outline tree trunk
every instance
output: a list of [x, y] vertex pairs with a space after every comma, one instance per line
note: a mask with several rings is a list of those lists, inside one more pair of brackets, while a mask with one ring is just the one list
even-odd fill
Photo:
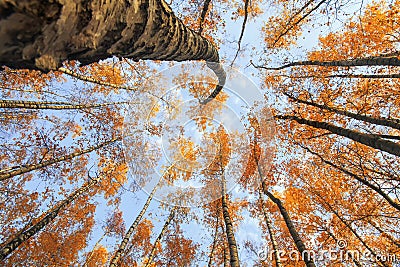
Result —
[[79, 151], [63, 156], [45, 161], [41, 163], [35, 164], [24, 165], [16, 167], [12, 167], [4, 170], [0, 170], [0, 181], [2, 181], [13, 177], [19, 175], [35, 170], [43, 168], [59, 162], [72, 159], [81, 155], [86, 154], [101, 148], [114, 142], [121, 140], [121, 138], [115, 138], [110, 140], [89, 148]]
[[346, 60], [322, 61], [313, 60], [307, 61], [299, 61], [290, 63], [279, 67], [273, 68], [263, 67], [264, 69], [273, 70], [280, 70], [291, 67], [296, 66], [313, 66], [336, 67], [341, 67], [364, 66], [400, 66], [400, 59], [398, 58], [398, 54], [394, 53], [396, 54], [391, 54], [387, 55], [377, 56], [362, 58], [358, 58]]
[[151, 251], [147, 260], [145, 267], [148, 267], [152, 262], [154, 258], [156, 249], [157, 248], [157, 244], [160, 242], [168, 227], [173, 218], [174, 218], [177, 207], [175, 206], [171, 211], [160, 233], [154, 243]]
[[20, 245], [31, 237], [35, 235], [42, 229], [52, 221], [59, 213], [63, 209], [77, 198], [82, 194], [90, 189], [94, 185], [99, 181], [99, 178], [94, 179], [85, 185], [76, 190], [65, 199], [61, 201], [53, 208], [48, 211], [44, 217], [28, 229], [16, 236], [8, 243], [1, 247], [0, 252], [0, 260], [3, 260], [11, 253]]
[[330, 111], [342, 115], [362, 121], [378, 125], [386, 126], [394, 128], [400, 130], [400, 123], [397, 122], [391, 119], [377, 118], [372, 117], [367, 115], [363, 115], [356, 113], [349, 112], [345, 110], [341, 110], [334, 107], [326, 106], [328, 105], [317, 104], [317, 103], [304, 100], [296, 98], [291, 95], [287, 93], [283, 93], [291, 99], [299, 103], [300, 103], [316, 107], [321, 109]]
[[259, 193], [259, 198], [261, 202], [262, 213], [263, 213], [264, 218], [268, 231], [269, 236], [271, 241], [273, 252], [275, 262], [275, 266], [278, 267], [282, 267], [282, 264], [280, 260], [280, 254], [279, 256], [278, 246], [274, 232], [272, 228], [272, 223], [267, 213], [264, 202], [263, 196], [260, 190]]
[[294, 116], [286, 115], [282, 116], [277, 114], [276, 118], [280, 119], [289, 120], [293, 120], [301, 124], [307, 125], [311, 126], [315, 128], [324, 129], [330, 131], [331, 133], [346, 137], [355, 141], [373, 148], [381, 150], [400, 157], [400, 145], [396, 143], [389, 141], [383, 139], [373, 135], [369, 134], [362, 133], [348, 129], [340, 127], [334, 125], [329, 123], [309, 120], [301, 118]]
[[95, 250], [100, 244], [101, 242], [108, 233], [109, 232], [104, 232], [103, 234], [95, 244], [92, 250], [86, 258], [86, 259], [83, 265], [81, 266], [83, 267], [87, 267], [88, 265], [88, 264], [92, 258]]
[[337, 165], [332, 162], [325, 159], [322, 156], [308, 148], [304, 146], [299, 144], [299, 146], [306, 150], [310, 153], [316, 156], [324, 163], [338, 170], [355, 179], [364, 185], [368, 187], [377, 193], [385, 199], [391, 206], [399, 211], [400, 211], [400, 205], [387, 194], [377, 185], [372, 184], [372, 183], [349, 171]]
[[211, 42], [197, 34], [185, 26], [173, 13], [169, 6], [161, 0], [100, 1], [88, 0], [63, 1], [59, 0], [23, 0], [17, 1], [5, 0], [0, 3], [0, 64], [15, 68], [24, 68], [50, 70], [59, 68], [64, 60], [78, 60], [85, 65], [91, 63], [114, 56], [130, 58], [134, 60], [144, 59], [181, 61], [190, 60], [204, 60], [212, 62], [219, 62], [218, 52]]
[[125, 250], [132, 235], [135, 231], [138, 225], [145, 213], [158, 187], [158, 183], [153, 189], [147, 199], [142, 209], [126, 233], [121, 243], [120, 244], [118, 249], [113, 257], [110, 262], [110, 267], [114, 267], [118, 266], [118, 263]]
[[226, 182], [224, 176], [224, 174], [222, 174], [222, 199], [221, 197], [222, 203], [222, 208], [223, 216], [225, 224], [225, 228], [229, 249], [230, 259], [230, 263], [231, 267], [238, 267], [240, 266], [236, 241], [235, 239], [233, 227], [229, 213], [229, 209], [227, 201]]
[[219, 219], [220, 213], [218, 208], [217, 207], [216, 217], [215, 228], [214, 233], [212, 247], [209, 256], [208, 267], [212, 267], [212, 263], [215, 249], [216, 247], [218, 237]]
[[188, 28], [174, 15], [170, 7], [162, 0], [136, 0], [114, 1], [79, 0], [72, 1], [56, 0], [3, 0], [0, 4], [0, 64], [13, 68], [41, 69], [45, 71], [58, 69], [64, 60], [77, 60], [84, 64], [88, 64], [114, 56], [129, 58], [135, 60], [145, 59], [171, 61], [205, 60], [218, 77], [219, 83], [212, 94], [218, 94], [224, 85], [226, 76], [219, 61], [218, 51], [211, 42]]
[[345, 219], [341, 216], [339, 214], [321, 195], [315, 192], [312, 192], [316, 195], [321, 199], [322, 203], [323, 204], [327, 206], [331, 212], [333, 212], [336, 216], [351, 232], [360, 242], [371, 254], [375, 260], [376, 263], [381, 266], [388, 267], [390, 267], [383, 261], [382, 261], [372, 249], [361, 237]]
[[381, 234], [388, 239], [395, 245], [399, 248], [400, 248], [400, 242], [397, 240], [392, 236], [386, 232], [381, 229], [377, 224], [370, 219], [367, 219], [368, 223], [372, 225], [376, 230], [378, 230], [380, 234]]
[[301, 238], [293, 224], [293, 223], [287, 211], [282, 203], [280, 199], [276, 198], [273, 194], [268, 191], [267, 186], [264, 181], [262, 172], [257, 160], [256, 158], [257, 167], [260, 179], [261, 180], [263, 193], [266, 195], [277, 205], [292, 238], [305, 263], [307, 267], [316, 267], [314, 263], [312, 258], [310, 257], [309, 252], [305, 246]]
[[54, 110], [77, 109], [81, 109], [98, 108], [113, 105], [124, 104], [130, 102], [116, 102], [112, 103], [90, 104], [74, 104], [63, 102], [57, 102], [37, 101], [33, 101], [11, 100], [0, 100], [0, 108], [15, 109], [13, 108], [28, 109], [50, 109]]
[[[351, 253], [347, 252], [346, 255], [348, 255], [350, 257], [357, 267], [362, 267], [361, 263], [360, 263], [355, 256]], [[334, 240], [337, 245], [340, 240], [336, 238], [336, 237], [333, 233], [328, 230], [330, 229], [325, 229], [329, 236]]]

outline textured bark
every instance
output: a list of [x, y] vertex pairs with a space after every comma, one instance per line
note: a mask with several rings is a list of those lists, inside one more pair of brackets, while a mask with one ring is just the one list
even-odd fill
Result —
[[367, 115], [363, 115], [356, 113], [349, 112], [345, 110], [341, 110], [337, 108], [308, 101], [296, 98], [287, 93], [283, 93], [291, 99], [299, 103], [300, 103], [320, 108], [321, 109], [330, 111], [342, 115], [362, 121], [378, 125], [386, 126], [394, 128], [400, 130], [400, 123], [390, 119], [379, 118], [375, 118]]
[[223, 259], [224, 259], [223, 264], [224, 267], [230, 267], [230, 257], [229, 246], [226, 244], [224, 244]]
[[0, 181], [2, 181], [13, 177], [19, 175], [35, 170], [43, 168], [62, 161], [69, 160], [82, 155], [92, 152], [117, 141], [121, 140], [121, 138], [115, 138], [102, 143], [98, 145], [79, 151], [63, 156], [44, 161], [40, 163], [36, 164], [31, 164], [14, 167], [9, 168], [4, 170], [0, 170]]
[[307, 125], [311, 126], [315, 128], [324, 129], [330, 131], [331, 133], [346, 137], [355, 141], [373, 148], [381, 150], [400, 157], [400, 145], [396, 143], [380, 138], [374, 135], [362, 133], [348, 129], [340, 127], [334, 125], [329, 123], [309, 120], [301, 118], [294, 116], [283, 116], [277, 115], [276, 118], [280, 119], [289, 120], [293, 120], [301, 124]]
[[283, 218], [291, 236], [299, 252], [300, 252], [307, 267], [316, 267], [316, 266], [301, 238], [296, 229], [288, 213], [280, 199], [276, 197], [271, 193], [269, 192], [263, 176], [262, 171], [258, 163], [258, 159], [255, 159], [257, 164], [258, 173], [261, 181], [262, 189], [263, 193], [269, 197], [277, 206]]
[[24, 68], [50, 70], [59, 68], [64, 60], [79, 60], [83, 65], [114, 56], [131, 58], [135, 60], [144, 59], [186, 61], [184, 60], [204, 60], [214, 62], [219, 62], [218, 52], [211, 42], [197, 34], [185, 26], [172, 12], [168, 5], [163, 0], [136, 0], [114, 1], [74, 0], [69, 1], [59, 0], [52, 1], [48, 0], [3, 0], [0, 5], [1, 18], [0, 23], [0, 64], [15, 68]]
[[268, 70], [280, 70], [291, 67], [296, 66], [313, 66], [336, 67], [342, 67], [365, 66], [400, 66], [400, 60], [397, 55], [389, 54], [391, 55], [373, 56], [375, 57], [358, 58], [346, 60], [324, 61], [300, 61], [294, 62], [280, 66], [275, 68], [261, 67]]
[[25, 231], [21, 233], [15, 237], [8, 243], [1, 247], [0, 252], [0, 260], [3, 260], [10, 254], [20, 245], [31, 237], [35, 235], [42, 229], [52, 221], [59, 213], [63, 209], [81, 195], [88, 190], [100, 180], [98, 179], [94, 179], [88, 183], [72, 193], [65, 199], [59, 202], [55, 207], [48, 211], [44, 217], [35, 224]]
[[[225, 229], [229, 248], [230, 260], [230, 266], [233, 267], [239, 267], [240, 265], [239, 261], [237, 245], [234, 234], [234, 231], [231, 219], [229, 213], [229, 209], [227, 201], [226, 182], [224, 178], [222, 178], [222, 195], [221, 199], [222, 203], [222, 208], [223, 216], [225, 224]], [[224, 177], [224, 175], [221, 176]]]
[[399, 211], [400, 211], [400, 204], [395, 201], [378, 186], [373, 184], [370, 182], [351, 172], [337, 165], [332, 162], [327, 160], [322, 156], [319, 154], [304, 146], [299, 144], [302, 148], [306, 150], [310, 153], [319, 157], [322, 162], [338, 170], [355, 179], [364, 185], [368, 187], [377, 193], [385, 199], [391, 206]]
[[114, 255], [110, 262], [110, 267], [114, 267], [118, 266], [118, 263], [126, 248], [128, 244], [131, 237], [135, 231], [138, 225], [145, 213], [158, 187], [158, 183], [153, 189], [149, 195], [142, 209], [126, 233], [118, 249]]
[[154, 258], [157, 245], [161, 240], [163, 237], [169, 225], [173, 218], [174, 218], [177, 207], [174, 207], [171, 211], [160, 233], [154, 243], [152, 247], [152, 249], [146, 262], [145, 267], [148, 267], [152, 262]]
[[272, 227], [272, 223], [270, 219], [266, 210], [262, 193], [259, 190], [259, 198], [261, 202], [261, 205], [262, 211], [267, 228], [271, 243], [273, 251], [274, 258], [275, 264], [276, 267], [282, 267], [282, 263], [281, 262], [279, 253], [278, 249], [278, 245], [276, 239], [273, 228]]
[[203, 26], [207, 12], [208, 12], [211, 1], [212, 0], [205, 0], [204, 3], [202, 11], [200, 17], [199, 29], [198, 33], [201, 35], [203, 30]]
[[106, 106], [122, 104], [129, 103], [129, 102], [102, 103], [100, 104], [73, 104], [65, 102], [56, 102], [36, 101], [32, 101], [12, 100], [0, 100], [0, 108], [7, 108], [11, 109], [15, 108], [26, 109], [50, 109], [54, 110], [77, 109], [84, 109], [104, 107]]

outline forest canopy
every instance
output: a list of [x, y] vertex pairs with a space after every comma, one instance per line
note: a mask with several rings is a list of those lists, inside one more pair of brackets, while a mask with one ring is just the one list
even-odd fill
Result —
[[400, 0], [367, 1], [251, 0], [212, 0], [198, 1], [130, 0], [124, 1], [0, 0], [0, 266], [139, 266], [143, 267], [168, 266], [272, 266], [375, 266], [394, 267], [400, 264], [400, 114]]

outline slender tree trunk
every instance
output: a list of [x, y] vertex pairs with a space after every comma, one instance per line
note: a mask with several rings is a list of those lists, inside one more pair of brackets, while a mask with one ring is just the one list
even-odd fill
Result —
[[215, 249], [216, 247], [218, 236], [219, 220], [220, 212], [218, 208], [217, 207], [216, 217], [215, 228], [214, 233], [212, 247], [209, 256], [208, 267], [212, 267], [212, 263]]
[[16, 236], [8, 243], [1, 247], [0, 252], [0, 260], [3, 260], [19, 246], [25, 241], [31, 237], [35, 235], [42, 229], [50, 223], [56, 218], [60, 211], [64, 209], [68, 205], [85, 192], [87, 191], [99, 181], [99, 178], [92, 180], [85, 185], [76, 190], [65, 199], [61, 201], [53, 208], [48, 211], [44, 217], [25, 231]]
[[122, 139], [119, 136], [118, 138], [114, 138], [108, 141], [101, 143], [98, 145], [79, 151], [63, 156], [56, 158], [44, 161], [42, 163], [25, 165], [9, 168], [4, 170], [0, 170], [0, 181], [2, 181], [13, 177], [19, 175], [35, 170], [43, 168], [62, 161], [69, 160], [74, 158], [91, 152], [99, 149], [105, 146], [120, 140]]
[[372, 225], [375, 229], [379, 231], [379, 233], [383, 235], [388, 239], [395, 245], [399, 248], [400, 248], [400, 242], [394, 238], [389, 234], [381, 229], [376, 223], [369, 219], [368, 218], [368, 223]]
[[301, 147], [306, 150], [310, 153], [317, 156], [322, 162], [338, 170], [355, 179], [364, 185], [368, 187], [377, 193], [385, 199], [391, 206], [399, 211], [400, 211], [400, 205], [387, 194], [378, 186], [373, 184], [357, 175], [337, 165], [332, 162], [325, 159], [322, 156], [308, 148], [300, 144], [297, 144]]
[[114, 105], [129, 103], [130, 102], [116, 102], [112, 103], [90, 104], [72, 104], [64, 102], [56, 102], [34, 101], [11, 100], [0, 100], [0, 108], [7, 108], [12, 109], [16, 108], [27, 109], [51, 109], [55, 110], [76, 109], [83, 109], [96, 108]]
[[307, 267], [316, 267], [313, 260], [309, 254], [309, 252], [304, 244], [293, 223], [287, 211], [282, 203], [280, 199], [276, 198], [273, 194], [268, 191], [267, 186], [264, 181], [262, 172], [261, 168], [258, 163], [258, 160], [256, 159], [257, 166], [259, 175], [261, 182], [263, 193], [266, 195], [277, 205], [292, 238], [298, 250], [301, 254], [304, 261]]
[[316, 107], [321, 109], [330, 111], [342, 115], [362, 121], [378, 125], [386, 126], [394, 128], [400, 130], [400, 123], [397, 122], [391, 119], [377, 118], [372, 117], [367, 115], [363, 115], [346, 111], [347, 110], [341, 110], [334, 107], [332, 107], [325, 105], [317, 104], [317, 103], [299, 99], [294, 97], [287, 93], [283, 93], [291, 99], [299, 103], [300, 103]]
[[278, 249], [278, 245], [276, 239], [273, 228], [272, 227], [272, 223], [267, 213], [265, 205], [263, 196], [260, 189], [258, 192], [259, 192], [259, 198], [261, 202], [261, 207], [264, 218], [268, 231], [268, 232], [272, 246], [275, 264], [276, 267], [282, 267], [282, 263], [281, 262], [279, 253]]
[[113, 88], [117, 89], [121, 89], [129, 91], [136, 91], [139, 90], [128, 86], [120, 85], [103, 81], [96, 79], [93, 78], [89, 76], [83, 75], [63, 67], [61, 67], [57, 69], [57, 70], [65, 74], [80, 80], [96, 84]]
[[[362, 267], [361, 263], [356, 259], [352, 253], [347, 252], [346, 255], [350, 256], [352, 260], [355, 264], [358, 267]], [[337, 245], [340, 240], [336, 238], [336, 237], [333, 233], [328, 230], [330, 229], [325, 229], [329, 236], [334, 240]]]
[[225, 229], [229, 248], [230, 258], [230, 263], [231, 267], [238, 267], [240, 266], [237, 246], [234, 234], [234, 231], [231, 219], [229, 213], [229, 209], [227, 201], [226, 182], [224, 176], [224, 174], [222, 174], [222, 198], [221, 196], [222, 208], [223, 216], [225, 224]]
[[345, 60], [323, 61], [318, 61], [314, 60], [308, 61], [300, 61], [294, 62], [275, 68], [261, 67], [268, 70], [280, 70], [291, 67], [296, 66], [313, 66], [336, 67], [341, 67], [364, 66], [400, 66], [400, 60], [397, 55], [390, 54], [388, 55], [376, 56], [372, 57], [360, 58]]
[[87, 256], [85, 261], [83, 265], [81, 266], [83, 267], [87, 267], [88, 264], [93, 256], [94, 252], [95, 249], [99, 246], [101, 242], [108, 233], [109, 232], [104, 232], [103, 234], [98, 241], [97, 241], [89, 255]]
[[120, 244], [118, 249], [114, 255], [110, 262], [110, 267], [114, 267], [118, 266], [118, 263], [126, 248], [128, 244], [131, 237], [135, 231], [138, 225], [145, 213], [155, 193], [158, 188], [158, 184], [156, 185], [155, 185], [148, 197], [142, 209], [126, 233], [121, 243]]
[[168, 227], [175, 215], [175, 213], [177, 209], [176, 205], [171, 211], [160, 233], [154, 243], [151, 251], [147, 260], [145, 267], [148, 267], [152, 262], [154, 258], [157, 247], [157, 244], [160, 242], [164, 235]]
[[322, 201], [327, 207], [328, 205], [329, 210], [334, 213], [339, 220], [348, 228], [351, 232], [360, 242], [374, 257], [377, 261], [375, 261], [377, 264], [385, 267], [390, 267], [383, 261], [381, 261], [380, 257], [377, 257], [377, 255], [375, 252], [361, 237], [346, 220], [342, 218], [336, 210], [319, 194], [315, 192], [314, 192]]
[[360, 143], [376, 149], [384, 151], [397, 156], [400, 156], [400, 144], [395, 143], [378, 137], [374, 135], [362, 133], [352, 130], [340, 127], [334, 125], [329, 123], [309, 120], [301, 118], [295, 116], [285, 115], [277, 115], [276, 118], [280, 119], [289, 120], [293, 120], [301, 124], [307, 125], [315, 128], [324, 129], [330, 131], [331, 133], [346, 137]]

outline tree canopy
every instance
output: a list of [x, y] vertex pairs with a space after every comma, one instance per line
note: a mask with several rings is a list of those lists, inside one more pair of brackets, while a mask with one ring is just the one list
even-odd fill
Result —
[[0, 0], [0, 248], [0, 266], [139, 266], [143, 267], [168, 266], [272, 266], [375, 266], [396, 267], [400, 261], [400, 71], [400, 0], [348, 1], [271, 0], [251, 1], [206, 0], [202, 1], [129, 0], [125, 1]]

